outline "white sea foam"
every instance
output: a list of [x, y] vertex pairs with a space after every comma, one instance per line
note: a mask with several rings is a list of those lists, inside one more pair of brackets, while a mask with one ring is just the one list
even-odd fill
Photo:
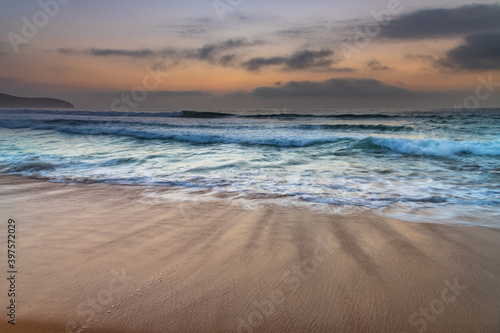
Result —
[[418, 139], [396, 138], [371, 138], [371, 140], [376, 146], [384, 147], [397, 152], [408, 154], [433, 156], [450, 157], [461, 154], [468, 154], [490, 156], [500, 156], [500, 140], [490, 141], [464, 141], [441, 139]]
[[11, 110], [0, 112], [0, 173], [11, 173], [63, 182], [99, 182], [146, 185], [153, 190], [143, 200], [232, 200], [250, 208], [263, 204], [296, 205], [332, 212], [347, 212], [353, 209], [373, 209], [379, 213], [410, 220], [468, 221], [494, 225], [500, 221], [500, 126], [494, 121], [496, 113], [488, 116], [469, 114], [434, 113], [418, 114], [381, 114], [377, 112], [365, 117], [361, 114], [337, 113], [333, 115], [308, 116], [247, 114], [174, 112], [129, 114], [105, 111]]

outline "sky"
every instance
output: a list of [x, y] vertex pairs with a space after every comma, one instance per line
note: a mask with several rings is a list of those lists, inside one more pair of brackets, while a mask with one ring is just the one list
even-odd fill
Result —
[[62, 0], [18, 1], [0, 0], [0, 92], [19, 96], [60, 98], [72, 102], [77, 108], [122, 110], [143, 109], [192, 109], [215, 110], [237, 108], [295, 109], [340, 108], [458, 108], [500, 107], [500, 5], [499, 1], [359, 0], [348, 1], [324, 0], [300, 1], [223, 0], [143, 1]]

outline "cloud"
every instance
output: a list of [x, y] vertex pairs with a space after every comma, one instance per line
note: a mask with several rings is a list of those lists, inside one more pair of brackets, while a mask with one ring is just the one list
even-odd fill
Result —
[[254, 89], [253, 94], [255, 97], [268, 98], [361, 98], [373, 98], [378, 99], [412, 97], [418, 96], [419, 94], [403, 88], [387, 85], [379, 81], [372, 79], [335, 78], [324, 81], [317, 82], [307, 81], [290, 81], [279, 87], [261, 87]]
[[280, 65], [285, 63], [286, 59], [287, 58], [281, 57], [270, 57], [266, 58], [262, 57], [255, 57], [257, 58], [253, 58], [242, 64], [243, 67], [249, 71], [257, 71], [261, 69], [261, 67], [273, 65]]
[[391, 68], [383, 65], [378, 61], [376, 60], [370, 60], [365, 63], [368, 68], [373, 71], [379, 71], [388, 70], [392, 70]]
[[160, 28], [165, 30], [169, 33], [175, 34], [184, 37], [190, 37], [199, 35], [205, 33], [207, 30], [207, 28], [198, 25], [192, 24], [168, 24], [160, 26]]
[[242, 65], [246, 70], [255, 72], [260, 70], [263, 67], [277, 65], [284, 65], [284, 70], [298, 70], [314, 68], [329, 68], [333, 61], [327, 58], [335, 53], [331, 50], [327, 49], [316, 51], [309, 50], [301, 50], [296, 52], [290, 56], [260, 57], [253, 58], [243, 63]]
[[311, 38], [316, 36], [320, 33], [326, 32], [330, 29], [325, 25], [321, 24], [321, 25], [295, 27], [293, 27], [277, 31], [277, 34], [282, 37], [293, 38]]
[[[353, 73], [358, 71], [357, 69], [349, 67], [332, 67], [324, 70], [320, 70], [320, 71], [327, 72], [331, 72], [348, 73]], [[316, 69], [315, 71], [317, 71]]]
[[67, 55], [87, 55], [97, 57], [120, 57], [143, 58], [150, 58], [150, 57], [171, 55], [177, 52], [173, 49], [156, 50], [146, 49], [128, 50], [120, 49], [105, 49], [93, 48], [82, 50], [67, 48], [59, 48], [57, 52]]
[[179, 61], [189, 59], [194, 59], [224, 66], [230, 66], [236, 59], [237, 55], [233, 53], [229, 54], [223, 54], [227, 51], [240, 49], [265, 44], [263, 40], [257, 40], [249, 41], [244, 38], [233, 38], [218, 43], [206, 44], [198, 48], [186, 49], [175, 48], [151, 49], [146, 48], [133, 50], [121, 49], [108, 49], [94, 48], [84, 49], [60, 48], [56, 50], [61, 54], [68, 55], [85, 55], [95, 57], [124, 57], [136, 59], [151, 58], [169, 58], [170, 60]]
[[290, 69], [306, 69], [312, 67], [329, 67], [333, 61], [324, 58], [331, 56], [334, 52], [331, 50], [324, 50], [316, 51], [304, 50], [297, 52], [287, 59], [286, 66]]
[[437, 59], [434, 57], [430, 55], [420, 54], [407, 54], [406, 57], [408, 59], [416, 59], [428, 62], [436, 62]]
[[196, 50], [194, 54], [192, 50], [186, 52], [189, 56], [195, 57], [201, 60], [214, 60], [214, 56], [220, 53], [228, 50], [265, 44], [265, 42], [260, 40], [256, 40], [251, 42], [246, 40], [245, 38], [237, 38], [235, 39], [229, 39], [225, 41], [219, 43], [211, 44], [205, 44], [200, 48]]
[[90, 55], [95, 56], [105, 56], [103, 57], [112, 56], [123, 56], [128, 57], [139, 58], [155, 56], [156, 52], [149, 49], [130, 50], [110, 49], [99, 49], [93, 48], [87, 51]]
[[218, 60], [218, 63], [222, 66], [228, 66], [234, 64], [235, 58], [236, 60], [236, 55], [234, 54], [229, 54], [221, 56]]
[[232, 92], [219, 96], [220, 101], [221, 100], [247, 100], [253, 97], [253, 94], [249, 92], [241, 90], [236, 91]]
[[397, 39], [413, 39], [442, 38], [459, 36], [491, 30], [500, 29], [500, 6], [497, 4], [492, 5], [478, 4], [449, 9], [430, 9], [420, 10], [400, 17], [389, 22], [381, 31], [381, 36]]
[[70, 48], [59, 48], [55, 50], [58, 52], [64, 55], [76, 55], [84, 53], [83, 51]]
[[440, 59], [437, 63], [437, 65], [444, 69], [461, 70], [500, 70], [500, 31], [496, 32], [488, 32], [475, 34], [465, 37], [465, 43], [447, 52], [446, 56]]

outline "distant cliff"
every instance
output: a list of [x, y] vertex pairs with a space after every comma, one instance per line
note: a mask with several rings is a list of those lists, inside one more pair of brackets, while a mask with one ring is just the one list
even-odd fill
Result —
[[74, 108], [74, 105], [68, 102], [62, 100], [50, 98], [33, 98], [19, 97], [0, 93], [0, 108], [63, 108]]

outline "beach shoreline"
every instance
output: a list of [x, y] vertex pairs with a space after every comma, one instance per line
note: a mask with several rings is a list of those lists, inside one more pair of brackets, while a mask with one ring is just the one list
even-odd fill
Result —
[[[16, 220], [16, 246], [18, 273], [16, 284], [16, 326], [9, 325], [4, 314], [0, 327], [3, 332], [311, 332], [497, 332], [500, 325], [500, 229], [407, 222], [382, 218], [367, 212], [348, 215], [334, 215], [298, 208], [260, 206], [252, 211], [226, 201], [210, 202], [184, 202], [142, 200], [148, 187], [100, 184], [55, 183], [2, 174], [0, 181], [1, 252], [6, 253], [7, 219]], [[2, 277], [0, 285], [0, 305], [6, 312], [8, 280]], [[3, 275], [7, 274], [7, 256], [0, 263]]]

